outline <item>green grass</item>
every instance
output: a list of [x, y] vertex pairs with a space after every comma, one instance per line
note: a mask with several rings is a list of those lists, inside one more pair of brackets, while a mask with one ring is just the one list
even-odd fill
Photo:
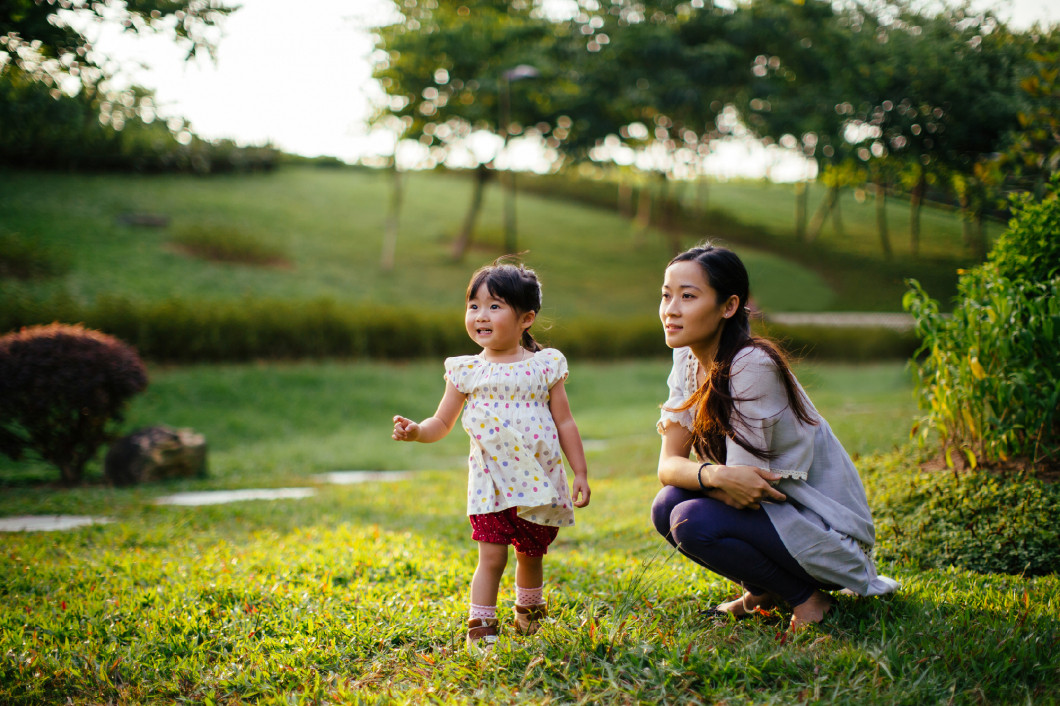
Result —
[[[718, 209], [737, 218], [746, 225], [760, 227], [778, 235], [794, 239], [794, 219], [796, 200], [795, 185], [753, 181], [731, 181], [710, 186], [707, 207]], [[843, 234], [837, 233], [832, 217], [827, 218], [814, 245], [836, 251], [875, 258], [883, 256], [876, 224], [876, 205], [873, 197], [862, 189], [843, 189], [839, 202], [844, 230]], [[921, 210], [919, 257], [928, 260], [960, 260], [968, 257], [963, 241], [962, 224], [958, 214], [953, 209], [928, 204]], [[908, 198], [888, 197], [886, 209], [889, 237], [895, 259], [908, 260], [913, 258], [910, 235], [910, 210]], [[826, 186], [809, 184], [808, 220], [826, 196]], [[996, 236], [1002, 228], [1001, 224], [987, 223], [987, 230]], [[689, 190], [686, 200], [691, 206], [694, 202], [694, 190]]]
[[[505, 638], [492, 658], [479, 662], [462, 651], [462, 623], [475, 552], [463, 514], [466, 440], [459, 430], [436, 445], [397, 444], [388, 439], [390, 414], [428, 415], [441, 393], [440, 364], [276, 364], [152, 369], [152, 384], [130, 409], [130, 426], [160, 422], [197, 427], [210, 441], [211, 478], [130, 489], [8, 487], [0, 497], [0, 514], [59, 513], [105, 515], [117, 521], [72, 532], [0, 535], [0, 701], [7, 703], [265, 702], [416, 703], [836, 703], [877, 704], [1054, 702], [1060, 680], [1060, 587], [1055, 574], [1035, 579], [949, 570], [928, 572], [885, 562], [880, 568], [905, 584], [900, 594], [884, 599], [842, 599], [835, 618], [792, 639], [784, 638], [782, 617], [733, 623], [703, 618], [698, 611], [733, 594], [725, 582], [664, 551], [648, 522], [658, 444], [654, 424], [669, 363], [659, 360], [592, 365], [572, 361], [570, 400], [589, 449], [593, 502], [562, 534], [545, 564], [554, 622], [535, 638]], [[912, 415], [908, 378], [898, 363], [861, 366], [800, 365], [799, 377], [847, 445], [863, 454], [890, 447]], [[320, 486], [314, 499], [185, 508], [152, 505], [152, 498], [175, 490], [312, 484], [311, 472], [355, 468], [420, 469], [415, 481], [359, 486]], [[899, 454], [861, 459], [870, 498], [909, 481]], [[502, 606], [513, 593], [511, 568], [502, 583]], [[879, 426], [879, 437], [858, 436], [867, 426]]]
[[[477, 243], [462, 263], [450, 262], [449, 245], [463, 218], [472, 187], [469, 179], [440, 173], [409, 174], [394, 272], [379, 268], [390, 183], [386, 174], [365, 170], [289, 167], [268, 175], [218, 177], [90, 175], [0, 171], [0, 210], [5, 228], [65, 253], [73, 267], [68, 273], [42, 281], [0, 283], [6, 296], [42, 297], [62, 293], [86, 304], [106, 294], [148, 303], [172, 298], [213, 301], [260, 297], [293, 301], [324, 297], [347, 304], [368, 302], [430, 310], [458, 310], [470, 271], [501, 254], [501, 203], [496, 186], [490, 186], [479, 225]], [[558, 321], [580, 315], [599, 317], [653, 316], [661, 272], [671, 253], [662, 234], [637, 235], [633, 225], [613, 212], [525, 194], [519, 198], [519, 247], [541, 275], [545, 288], [545, 315]], [[748, 264], [755, 302], [767, 311], [900, 309], [901, 277], [929, 268], [951, 274], [961, 260], [956, 256], [934, 265], [903, 262], [885, 265], [870, 257], [833, 267], [812, 252], [796, 259], [741, 244], [738, 235], [707, 230], [737, 249]], [[237, 232], [264, 252], [281, 253], [291, 266], [280, 268], [207, 261], [191, 257], [174, 246], [174, 236], [205, 228]], [[752, 229], [759, 218], [789, 219], [790, 204], [771, 195], [776, 188], [763, 186], [756, 204], [745, 185], [722, 184], [712, 188], [712, 204], [733, 204], [732, 217], [746, 219]], [[170, 219], [166, 227], [129, 226], [122, 215], [153, 214]], [[864, 228], [868, 213], [847, 213], [851, 229]], [[951, 242], [952, 233], [939, 229], [938, 242]], [[702, 232], [686, 235], [684, 245], [695, 244]]]
[[[445, 386], [439, 361], [394, 365], [372, 362], [149, 367], [150, 382], [146, 391], [132, 400], [124, 427], [130, 429], [156, 424], [194, 428], [208, 438], [212, 487], [270, 486], [301, 483], [308, 474], [343, 469], [426, 470], [462, 468], [466, 463], [466, 440], [458, 430], [432, 446], [387, 443], [393, 413], [421, 419], [432, 414]], [[895, 441], [905, 439], [915, 410], [910, 379], [902, 364], [890, 362], [866, 365], [803, 364], [797, 369], [802, 383], [852, 455], [891, 450]], [[608, 449], [648, 450], [640, 462], [647, 470], [654, 466], [657, 440], [655, 429], [659, 406], [665, 399], [669, 359], [601, 364], [572, 361], [573, 373], [567, 385], [583, 439], [604, 442]], [[0, 455], [0, 477], [43, 480], [54, 478], [55, 470], [32, 463], [14, 464]], [[90, 477], [101, 477], [99, 457], [88, 469]]]

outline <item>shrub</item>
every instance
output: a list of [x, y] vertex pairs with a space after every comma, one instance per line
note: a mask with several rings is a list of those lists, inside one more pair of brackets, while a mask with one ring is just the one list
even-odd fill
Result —
[[[433, 358], [475, 351], [462, 326], [459, 310], [440, 316], [416, 310], [347, 305], [325, 298], [302, 301], [274, 300], [249, 297], [224, 301], [169, 300], [158, 302], [136, 302], [120, 297], [103, 297], [87, 307], [65, 293], [47, 298], [35, 297], [16, 284], [0, 285], [0, 331], [57, 320], [78, 321], [130, 343], [147, 359], [172, 362], [204, 362], [337, 357], [385, 359]], [[574, 359], [609, 359], [668, 356], [656, 316], [648, 315], [611, 319], [563, 317], [553, 324], [540, 318], [533, 335], [544, 345], [555, 346]], [[756, 321], [755, 330], [776, 338], [797, 357], [852, 361], [908, 357], [918, 344], [912, 333], [875, 328], [767, 325]]]
[[1045, 199], [1037, 203], [1025, 196], [1014, 200], [1014, 216], [984, 265], [961, 274], [958, 285], [958, 302], [951, 319], [940, 315], [937, 302], [926, 295], [914, 280], [902, 303], [914, 315], [922, 359], [916, 368], [920, 407], [925, 411], [922, 433], [937, 431], [948, 466], [954, 464], [953, 452], [961, 453], [970, 465], [1013, 461], [1025, 457], [1032, 467], [1057, 465], [1060, 448], [1060, 419], [1057, 412], [1060, 398], [1060, 303], [1056, 296], [1060, 281], [1060, 176], [1056, 176]]
[[179, 229], [173, 236], [174, 242], [188, 252], [196, 256], [217, 261], [261, 265], [282, 265], [288, 262], [285, 252], [261, 242], [237, 226], [220, 225], [194, 224]]
[[84, 467], [103, 443], [114, 436], [113, 426], [121, 420], [124, 407], [129, 398], [145, 389], [147, 382], [145, 369], [137, 353], [126, 344], [108, 335], [79, 326], [51, 324], [29, 328], [0, 337], [0, 452], [18, 461], [28, 449], [59, 468], [63, 483], [70, 485], [80, 482]]
[[[1060, 485], [1021, 475], [999, 477], [984, 471], [971, 471], [956, 477], [951, 474], [924, 472], [907, 483], [908, 474], [895, 473], [893, 469], [879, 469], [885, 476], [904, 480], [890, 489], [875, 488], [874, 499], [884, 505], [876, 510], [880, 557], [889, 561], [909, 562], [922, 569], [958, 566], [977, 572], [1040, 575], [1053, 573], [1060, 564]], [[896, 459], [896, 463], [907, 462], [906, 456]], [[867, 478], [873, 483], [871, 470]]]
[[0, 232], [0, 277], [8, 277], [25, 280], [43, 278], [63, 274], [69, 270], [69, 258], [55, 248], [48, 247], [35, 238], [28, 238], [16, 233]]

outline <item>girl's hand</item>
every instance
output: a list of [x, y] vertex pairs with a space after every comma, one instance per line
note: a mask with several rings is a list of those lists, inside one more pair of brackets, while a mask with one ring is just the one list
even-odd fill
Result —
[[420, 433], [420, 425], [409, 419], [399, 416], [393, 416], [394, 428], [392, 438], [398, 441], [415, 441], [419, 439]]
[[775, 489], [770, 483], [780, 479], [781, 475], [753, 466], [715, 466], [711, 476], [711, 485], [724, 493], [724, 497], [716, 498], [737, 509], [760, 509], [762, 501], [786, 501], [786, 496]]
[[575, 507], [581, 508], [589, 505], [591, 492], [586, 476], [576, 475], [573, 482], [572, 497], [572, 502]]

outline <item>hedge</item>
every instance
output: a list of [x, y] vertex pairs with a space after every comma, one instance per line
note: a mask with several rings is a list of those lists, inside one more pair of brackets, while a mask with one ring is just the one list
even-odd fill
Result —
[[[156, 361], [181, 363], [340, 357], [387, 359], [441, 357], [473, 352], [474, 347], [463, 328], [459, 310], [448, 316], [426, 315], [416, 310], [343, 305], [327, 298], [298, 302], [250, 298], [227, 302], [172, 300], [155, 303], [138, 303], [119, 297], [104, 297], [88, 307], [62, 296], [46, 300], [4, 295], [0, 309], [0, 332], [51, 322], [78, 323], [112, 335], [135, 346], [143, 357]], [[534, 328], [540, 342], [557, 347], [573, 358], [608, 359], [668, 355], [657, 319], [651, 316], [621, 319], [577, 318]], [[785, 326], [756, 324], [761, 331], [777, 339], [797, 357], [853, 361], [889, 358], [908, 358], [917, 346], [912, 334], [873, 328], [835, 328], [816, 326]]]

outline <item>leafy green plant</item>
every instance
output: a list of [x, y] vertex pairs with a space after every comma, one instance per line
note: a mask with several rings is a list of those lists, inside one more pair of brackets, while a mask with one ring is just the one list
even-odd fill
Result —
[[956, 566], [982, 573], [1041, 575], [1053, 573], [1060, 562], [1060, 485], [1025, 476], [999, 477], [983, 470], [957, 475], [924, 472], [887, 496], [879, 533], [884, 537], [880, 554], [885, 560], [909, 562], [923, 569]]
[[53, 324], [26, 329], [0, 337], [0, 452], [16, 460], [29, 450], [59, 468], [63, 482], [68, 485], [80, 482], [86, 463], [106, 440], [112, 437], [113, 424], [120, 421], [127, 400], [144, 389], [147, 383], [146, 371], [136, 352], [129, 346], [110, 336], [78, 326]]
[[941, 316], [937, 302], [929, 297], [914, 279], [902, 302], [915, 317], [921, 357], [916, 366], [920, 405], [926, 413], [920, 424], [924, 434], [937, 431], [948, 466], [955, 465], [954, 453], [961, 454], [970, 466], [1026, 458], [1032, 466], [1055, 466], [1060, 450], [1059, 406], [1060, 398], [1060, 302], [1056, 295], [1060, 282], [1060, 177], [1055, 177], [1046, 198], [1036, 203], [1026, 196], [1014, 200], [1015, 215], [985, 264], [962, 274], [958, 285], [958, 302], [951, 318]]

